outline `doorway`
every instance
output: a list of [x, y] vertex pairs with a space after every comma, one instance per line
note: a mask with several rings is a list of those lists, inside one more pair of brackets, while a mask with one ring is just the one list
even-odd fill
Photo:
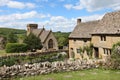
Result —
[[98, 48], [94, 47], [95, 55], [94, 54], [95, 58], [99, 58], [99, 52]]
[[53, 49], [53, 40], [51, 38], [48, 42], [48, 47], [49, 49]]

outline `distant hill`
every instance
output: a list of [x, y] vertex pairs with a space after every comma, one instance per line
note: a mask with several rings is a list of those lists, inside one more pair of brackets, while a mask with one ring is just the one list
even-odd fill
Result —
[[26, 30], [17, 29], [9, 28], [0, 28], [0, 35], [5, 36], [5, 37], [11, 32], [17, 35], [22, 34], [26, 34]]
[[[26, 30], [17, 29], [9, 28], [0, 28], [0, 36], [8, 37], [6, 36], [11, 32], [17, 35], [19, 39], [22, 39], [23, 40], [26, 34]], [[68, 37], [70, 34], [70, 32], [63, 32], [57, 31], [59, 32], [53, 32], [58, 42], [59, 49], [60, 48], [64, 47], [62, 46], [67, 46], [68, 44]]]

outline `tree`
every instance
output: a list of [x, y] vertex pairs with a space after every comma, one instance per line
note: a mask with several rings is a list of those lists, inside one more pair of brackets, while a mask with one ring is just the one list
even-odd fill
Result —
[[58, 40], [60, 50], [61, 49], [62, 49], [65, 44], [64, 44], [66, 39], [64, 37], [60, 37]]
[[23, 42], [27, 44], [28, 46], [28, 50], [34, 51], [35, 50], [36, 52], [36, 49], [41, 49], [42, 48], [42, 44], [40, 39], [38, 38], [40, 37], [36, 37], [33, 33], [31, 33], [27, 36], [26, 36]]
[[0, 36], [0, 49], [4, 49], [6, 45], [6, 37], [2, 36]]
[[17, 35], [13, 34], [15, 33], [10, 32], [7, 36], [7, 43], [16, 43], [17, 41]]
[[67, 46], [68, 44], [68, 37], [70, 33], [71, 32], [63, 32], [57, 31], [59, 32], [55, 32], [54, 34], [58, 42], [58, 45], [60, 49], [64, 46]]
[[119, 65], [120, 67], [120, 42], [119, 42], [115, 44], [114, 44], [112, 48], [111, 60], [112, 60], [113, 65], [112, 65], [114, 69], [116, 69], [120, 68]]

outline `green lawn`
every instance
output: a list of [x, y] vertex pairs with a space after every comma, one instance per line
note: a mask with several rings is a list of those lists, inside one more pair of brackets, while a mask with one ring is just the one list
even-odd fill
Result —
[[0, 55], [2, 55], [6, 54], [5, 50], [0, 50]]
[[37, 76], [27, 77], [22, 78], [12, 79], [13, 80], [119, 80], [120, 78], [120, 70], [118, 71], [108, 70], [94, 69], [95, 70], [90, 70], [76, 71], [71, 72], [59, 73], [54, 74], [56, 73], [54, 73], [46, 75], [41, 75]]

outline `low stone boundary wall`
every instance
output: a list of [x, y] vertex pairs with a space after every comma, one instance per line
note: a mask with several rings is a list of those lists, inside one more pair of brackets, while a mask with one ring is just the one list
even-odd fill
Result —
[[53, 50], [51, 51], [39, 52], [35, 52], [21, 53], [15, 53], [9, 54], [9, 53], [5, 55], [1, 56], [0, 57], [0, 67], [4, 65], [11, 66], [15, 64], [17, 64], [18, 66], [18, 64], [33, 63], [37, 63], [42, 62], [49, 61], [53, 60], [51, 61], [58, 61], [56, 60], [61, 58], [57, 58], [59, 55], [64, 53], [66, 56], [65, 58], [67, 58], [68, 52], [67, 54], [68, 50]]
[[9, 57], [13, 57], [26, 56], [34, 56], [48, 54], [55, 53], [64, 52], [68, 53], [68, 50], [51, 50], [53, 51], [49, 51], [39, 52], [34, 52], [22, 53], [15, 53], [9, 54], [9, 53], [4, 55], [0, 55], [0, 59], [8, 58]]
[[60, 72], [73, 71], [87, 69], [93, 68], [97, 68], [99, 66], [97, 65], [95, 60], [87, 60], [89, 61], [85, 60], [81, 60], [83, 61], [79, 60], [72, 61], [70, 60], [65, 60], [67, 61], [63, 61], [51, 62], [52, 63], [48, 62], [36, 63], [32, 64], [16, 65], [14, 65], [10, 67], [5, 66], [1, 67], [0, 68], [0, 79], [9, 78], [18, 77], [31, 76], [43, 74], [53, 73]]

